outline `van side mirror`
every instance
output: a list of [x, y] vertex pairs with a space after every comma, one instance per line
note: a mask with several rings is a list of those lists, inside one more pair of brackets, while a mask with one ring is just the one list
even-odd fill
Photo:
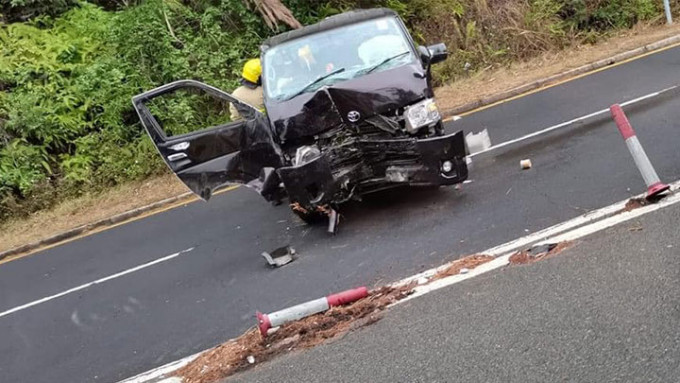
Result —
[[423, 46], [418, 46], [418, 50], [420, 55], [421, 61], [426, 65], [430, 65], [438, 63], [444, 61], [448, 56], [448, 52], [446, 47], [444, 43], [439, 43], [427, 47]]
[[435, 64], [444, 61], [448, 56], [447, 46], [443, 43], [438, 44], [431, 45], [426, 48], [430, 52], [429, 64]]

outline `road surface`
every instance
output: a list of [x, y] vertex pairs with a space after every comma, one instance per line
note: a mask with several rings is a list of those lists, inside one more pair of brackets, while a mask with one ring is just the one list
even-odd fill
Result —
[[[368, 203], [347, 205], [338, 235], [329, 237], [324, 227], [307, 227], [293, 217], [286, 206], [273, 207], [244, 187], [217, 196], [208, 203], [192, 203], [0, 265], [0, 314], [0, 352], [0, 375], [3, 381], [58, 382], [114, 382], [216, 345], [254, 325], [254, 310], [267, 312], [350, 287], [389, 282], [470, 253], [474, 253], [644, 191], [644, 185], [613, 123], [605, 116], [546, 137], [517, 145], [474, 161], [469, 183], [460, 192], [448, 187], [437, 191], [402, 191], [386, 193]], [[673, 48], [466, 116], [446, 128], [478, 131], [487, 127], [494, 145], [675, 84], [680, 66], [680, 48]], [[671, 94], [625, 109], [661, 178], [670, 181], [680, 178], [680, 140], [678, 94]], [[292, 264], [276, 271], [266, 268], [260, 253], [287, 244], [294, 245], [301, 257]], [[519, 171], [519, 160], [530, 157], [535, 167], [528, 171]], [[188, 250], [163, 262], [151, 263], [183, 250]], [[21, 306], [44, 298], [48, 299], [29, 307]]]
[[442, 289], [390, 309], [377, 324], [349, 334], [339, 340], [307, 351], [288, 354], [226, 381], [232, 383], [282, 382], [386, 382], [519, 382], [676, 382], [680, 373], [680, 333], [676, 330], [680, 313], [680, 234], [677, 229], [680, 218], [680, 207], [676, 204], [583, 239], [570, 249], [534, 264], [506, 267]]

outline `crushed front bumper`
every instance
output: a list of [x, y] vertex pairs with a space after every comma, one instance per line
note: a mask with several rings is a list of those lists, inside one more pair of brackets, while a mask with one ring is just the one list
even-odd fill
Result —
[[[421, 139], [410, 138], [385, 140], [359, 140], [322, 152], [321, 156], [299, 166], [283, 167], [276, 170], [291, 201], [308, 209], [326, 205], [342, 203], [353, 196], [402, 185], [422, 186], [448, 185], [460, 183], [467, 179], [468, 173], [465, 157], [468, 153], [463, 132], [461, 131], [448, 135]], [[445, 173], [442, 169], [445, 162], [450, 170]]]

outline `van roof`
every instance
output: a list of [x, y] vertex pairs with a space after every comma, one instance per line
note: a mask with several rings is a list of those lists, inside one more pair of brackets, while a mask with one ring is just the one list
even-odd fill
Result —
[[373, 9], [363, 9], [350, 11], [328, 17], [317, 23], [274, 36], [264, 41], [261, 48], [263, 52], [272, 47], [280, 44], [289, 41], [305, 36], [347, 25], [354, 24], [362, 21], [389, 16], [397, 16], [397, 13], [390, 9], [384, 8], [375, 8]]

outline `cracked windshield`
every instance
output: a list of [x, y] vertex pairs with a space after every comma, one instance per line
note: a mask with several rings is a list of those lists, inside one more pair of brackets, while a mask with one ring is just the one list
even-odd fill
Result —
[[366, 73], [389, 69], [415, 60], [407, 39], [396, 19], [388, 17], [338, 28], [304, 37], [279, 45], [267, 51], [264, 57], [264, 77], [265, 87], [268, 97], [278, 99], [286, 99], [339, 82], [348, 80]]

